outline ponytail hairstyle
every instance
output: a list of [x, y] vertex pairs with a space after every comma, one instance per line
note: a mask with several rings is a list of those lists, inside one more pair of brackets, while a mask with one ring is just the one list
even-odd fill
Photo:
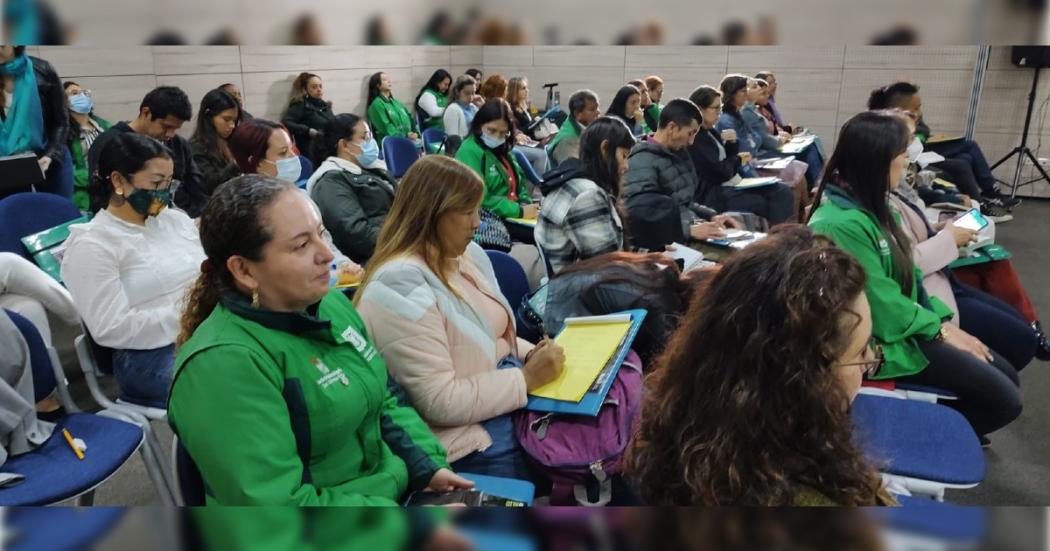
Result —
[[351, 141], [354, 134], [354, 130], [357, 124], [362, 121], [361, 117], [351, 113], [343, 113], [336, 116], [325, 124], [322, 134], [313, 140], [312, 145], [311, 159], [315, 166], [319, 166], [327, 158], [337, 156], [339, 140]]
[[227, 266], [228, 259], [234, 256], [240, 256], [252, 261], [261, 261], [263, 248], [273, 238], [262, 216], [263, 209], [272, 204], [280, 194], [286, 191], [295, 191], [295, 185], [270, 176], [251, 174], [236, 177], [219, 186], [212, 195], [200, 218], [200, 241], [207, 257], [201, 266], [201, 272], [189, 293], [186, 307], [180, 321], [180, 332], [176, 342], [177, 347], [181, 347], [193, 334], [196, 329], [213, 311], [225, 292], [237, 292], [232, 275]]
[[293, 80], [291, 92], [289, 99], [289, 104], [304, 100], [307, 95], [307, 91], [309, 80], [313, 78], [321, 79], [318, 75], [307, 72], [302, 72]]
[[738, 119], [742, 117], [738, 109], [733, 103], [733, 97], [741, 90], [747, 88], [749, 78], [741, 74], [730, 74], [723, 78], [719, 85], [720, 90], [722, 95], [723, 111]]
[[877, 110], [898, 107], [902, 107], [907, 99], [919, 92], [919, 87], [909, 82], [903, 81], [899, 81], [892, 84], [875, 89], [870, 94], [867, 105], [869, 110]]
[[172, 159], [170, 152], [164, 144], [150, 137], [132, 132], [122, 132], [114, 135], [110, 141], [104, 144], [99, 156], [96, 172], [91, 175], [88, 185], [89, 209], [93, 214], [105, 208], [112, 202], [122, 204], [125, 199], [119, 195], [115, 195], [111, 177], [114, 172], [120, 173], [130, 181], [132, 175], [142, 170], [149, 161], [156, 158]]

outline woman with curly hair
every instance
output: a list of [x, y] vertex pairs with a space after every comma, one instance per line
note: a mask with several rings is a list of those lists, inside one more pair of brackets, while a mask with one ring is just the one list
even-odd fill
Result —
[[853, 440], [849, 408], [864, 375], [879, 369], [881, 355], [870, 347], [871, 315], [864, 291], [865, 273], [856, 260], [804, 227], [791, 225], [776, 229], [768, 238], [735, 255], [702, 287], [646, 382], [647, 396], [637, 434], [629, 450], [628, 475], [644, 501], [651, 505], [717, 505], [810, 506], [891, 504], [893, 499], [881, 488], [881, 479]]

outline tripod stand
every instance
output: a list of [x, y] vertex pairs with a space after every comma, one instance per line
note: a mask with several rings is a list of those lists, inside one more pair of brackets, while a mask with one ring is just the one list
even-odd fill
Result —
[[1027, 111], [1020, 145], [1014, 148], [989, 168], [993, 170], [1015, 155], [1018, 156], [1010, 197], [1015, 198], [1020, 186], [1036, 182], [1039, 178], [1022, 184], [1021, 180], [1023, 165], [1026, 157], [1030, 160], [1046, 182], [1050, 185], [1050, 177], [1040, 164], [1028, 146], [1027, 142], [1041, 68], [1037, 66], [1033, 77], [1032, 85], [1028, 99]]

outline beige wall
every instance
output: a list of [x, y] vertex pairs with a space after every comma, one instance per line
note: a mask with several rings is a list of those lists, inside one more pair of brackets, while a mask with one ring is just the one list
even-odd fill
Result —
[[[326, 94], [338, 112], [364, 113], [367, 76], [381, 68], [395, 80], [395, 96], [408, 104], [435, 68], [447, 68], [455, 75], [474, 65], [487, 73], [529, 77], [536, 104], [544, 102], [542, 83], [558, 82], [564, 103], [576, 88], [594, 88], [606, 107], [617, 89], [627, 80], [657, 73], [667, 80], [665, 98], [687, 96], [698, 84], [716, 84], [728, 71], [752, 74], [765, 68], [776, 71], [780, 85], [778, 104], [787, 119], [819, 132], [828, 148], [833, 147], [837, 129], [851, 116], [863, 109], [870, 89], [897, 79], [909, 79], [921, 85], [925, 118], [935, 131], [960, 135], [965, 127], [977, 47], [877, 47], [855, 46], [807, 47], [717, 47], [521, 46], [511, 47], [347, 46], [297, 47], [293, 46], [171, 47], [138, 46], [117, 48], [31, 47], [30, 52], [50, 60], [64, 79], [73, 79], [94, 90], [98, 113], [111, 120], [132, 118], [143, 95], [156, 85], [167, 84], [183, 87], [196, 107], [206, 91], [229, 80], [240, 85], [246, 97], [246, 109], [258, 116], [278, 118], [286, 101], [292, 78], [303, 69], [318, 73], [325, 80]], [[992, 163], [1019, 142], [1032, 71], [1009, 65], [1009, 47], [996, 47], [986, 77], [976, 137]], [[1050, 75], [1045, 76], [1039, 90], [1030, 144], [1034, 150], [1040, 138], [1038, 103], [1050, 96]], [[1050, 197], [1050, 185], [1024, 188], [1024, 193]], [[995, 172], [1000, 179], [1012, 180], [1014, 163], [1008, 163]], [[1043, 128], [1043, 142], [1050, 144], [1050, 129]], [[187, 124], [182, 133], [189, 136], [192, 126]]]

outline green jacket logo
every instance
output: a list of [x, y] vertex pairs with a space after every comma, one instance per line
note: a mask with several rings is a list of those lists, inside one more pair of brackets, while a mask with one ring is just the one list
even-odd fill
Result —
[[341, 336], [344, 340], [350, 344], [363, 356], [365, 360], [369, 362], [374, 358], [376, 351], [372, 345], [359, 333], [351, 326], [344, 331]]
[[324, 389], [326, 389], [337, 381], [341, 382], [345, 386], [349, 386], [349, 381], [347, 376], [340, 367], [333, 371], [318, 358], [311, 358], [311, 362], [323, 375], [315, 382]]
[[879, 251], [881, 256], [890, 256], [890, 248], [888, 242], [883, 238], [879, 238]]

